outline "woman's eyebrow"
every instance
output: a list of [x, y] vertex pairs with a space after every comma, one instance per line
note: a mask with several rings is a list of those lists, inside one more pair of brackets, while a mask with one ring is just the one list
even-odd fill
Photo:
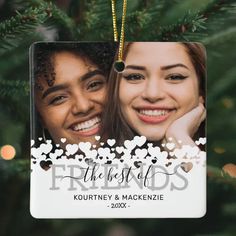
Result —
[[96, 69], [92, 71], [90, 71], [81, 76], [80, 80], [83, 81], [84, 81], [96, 75], [101, 75], [105, 76], [105, 74], [102, 70]]
[[126, 69], [130, 69], [139, 70], [145, 70], [145, 67], [144, 66], [132, 65], [128, 65], [124, 68]]
[[60, 85], [56, 85], [54, 86], [49, 88], [43, 93], [42, 98], [43, 99], [50, 94], [57, 91], [66, 89], [67, 87], [68, 89], [68, 85], [64, 84], [58, 84]]
[[176, 63], [178, 64], [175, 64], [164, 66], [161, 67], [161, 70], [167, 70], [177, 67], [182, 67], [188, 69], [189, 69], [187, 66], [181, 63]]
[[[60, 84], [49, 88], [43, 93], [42, 98], [43, 99], [50, 94], [54, 92], [58, 92], [57, 91], [66, 89], [70, 86], [66, 84]], [[105, 76], [105, 72], [104, 74], [101, 70], [97, 69], [96, 70], [90, 71], [81, 76], [80, 79], [82, 81], [84, 81], [96, 75], [100, 74]]]
[[[182, 67], [188, 69], [189, 69], [187, 66], [181, 63], [176, 63], [178, 64], [175, 64], [164, 66], [161, 67], [161, 70], [166, 70], [171, 69], [177, 67]], [[146, 68], [144, 66], [132, 65], [128, 65], [124, 68], [126, 69], [130, 69], [141, 70], [145, 70]]]

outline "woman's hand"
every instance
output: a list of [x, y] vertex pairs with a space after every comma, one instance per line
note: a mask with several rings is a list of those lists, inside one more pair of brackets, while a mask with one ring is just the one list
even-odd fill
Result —
[[173, 122], [167, 129], [165, 137], [163, 141], [164, 143], [168, 141], [169, 137], [170, 138], [174, 139], [172, 141], [179, 146], [180, 146], [179, 141], [178, 143], [179, 139], [181, 142], [181, 146], [184, 145], [189, 145], [194, 146], [196, 145], [192, 139], [192, 138], [197, 131], [199, 127], [203, 120], [205, 120], [206, 116], [206, 110], [203, 104], [199, 103], [197, 107], [196, 107]]

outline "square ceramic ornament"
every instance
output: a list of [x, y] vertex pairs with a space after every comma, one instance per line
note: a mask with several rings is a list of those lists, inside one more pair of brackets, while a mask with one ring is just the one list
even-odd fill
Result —
[[33, 43], [30, 50], [31, 66], [31, 159], [30, 210], [33, 217], [38, 218], [174, 218], [188, 217], [195, 218], [204, 216], [206, 209], [206, 145], [205, 127], [206, 111], [205, 107], [206, 93], [205, 89], [206, 79], [206, 53], [202, 45], [198, 43], [160, 42], [139, 42], [125, 43], [123, 51], [123, 68], [114, 67], [114, 63], [117, 59], [117, 47], [116, 43], [74, 42]]

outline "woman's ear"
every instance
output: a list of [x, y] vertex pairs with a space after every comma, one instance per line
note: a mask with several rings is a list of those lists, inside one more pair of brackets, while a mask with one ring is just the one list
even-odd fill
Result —
[[205, 102], [204, 98], [202, 97], [204, 96], [199, 96], [199, 103], [200, 103], [204, 104]]

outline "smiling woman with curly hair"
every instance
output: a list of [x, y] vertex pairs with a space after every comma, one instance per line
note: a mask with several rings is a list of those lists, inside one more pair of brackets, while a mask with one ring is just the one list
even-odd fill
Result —
[[113, 59], [115, 50], [115, 43], [38, 43], [33, 46], [33, 71], [34, 75], [33, 88], [34, 93], [33, 100], [37, 113], [32, 112], [35, 120], [38, 116], [42, 128], [55, 143], [60, 143], [60, 138], [65, 138], [67, 143], [77, 143], [81, 141], [85, 141], [94, 142], [94, 136], [99, 133], [102, 111], [103, 113], [107, 84], [107, 79]]

